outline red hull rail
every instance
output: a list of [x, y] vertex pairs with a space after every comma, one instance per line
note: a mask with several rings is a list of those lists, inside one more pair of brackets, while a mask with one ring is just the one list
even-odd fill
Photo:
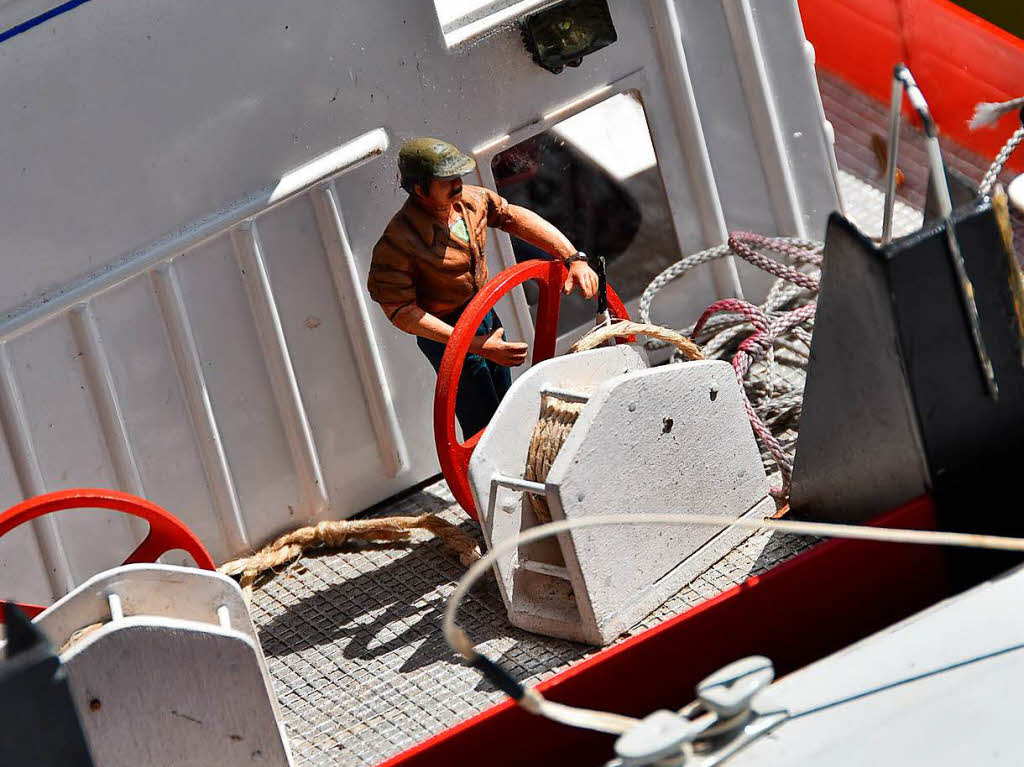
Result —
[[[977, 102], [997, 102], [1024, 95], [1024, 41], [946, 0], [798, 0], [806, 36], [815, 48], [817, 66], [838, 76], [885, 104], [889, 103], [893, 66], [901, 61], [909, 67], [928, 100], [933, 116], [944, 135], [988, 158], [993, 158], [1018, 123], [1016, 114], [1006, 116], [997, 129], [970, 130], [968, 124]], [[1007, 164], [1018, 171], [1024, 170], [1024, 154], [1017, 153]]]

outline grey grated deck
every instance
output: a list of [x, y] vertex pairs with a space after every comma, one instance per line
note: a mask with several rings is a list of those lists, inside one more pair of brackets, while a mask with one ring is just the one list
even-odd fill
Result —
[[[297, 765], [372, 765], [421, 741], [502, 700], [504, 696], [453, 657], [440, 632], [443, 606], [465, 568], [426, 534], [414, 544], [353, 546], [341, 553], [304, 559], [300, 566], [273, 578], [255, 592], [252, 610], [283, 711]], [[588, 646], [533, 635], [510, 626], [496, 584], [489, 579], [465, 601], [461, 621], [481, 649], [523, 681], [539, 682], [596, 651]], [[657, 624], [786, 559], [811, 545], [808, 539], [759, 532], [751, 536], [634, 628], [633, 634]], [[376, 515], [437, 513], [476, 535], [476, 527], [453, 501], [444, 482], [439, 481], [381, 510]]]
[[[440, 634], [440, 619], [446, 601], [464, 568], [426, 535], [412, 545], [366, 545], [326, 556], [305, 558], [301, 566], [272, 578], [256, 592], [252, 609], [279, 697], [296, 762], [301, 767], [375, 764], [501, 700], [503, 695], [453, 658]], [[880, 228], [882, 180], [870, 147], [870, 134], [886, 131], [886, 108], [829, 75], [819, 75], [825, 112], [835, 127], [842, 188], [848, 215], [870, 235]], [[509, 626], [496, 585], [490, 579], [465, 602], [462, 620], [471, 637], [522, 681], [537, 682], [595, 652], [594, 648], [532, 635]], [[633, 629], [635, 634], [782, 562], [812, 544], [809, 540], [768, 533], [754, 533]], [[899, 166], [906, 172], [905, 202], [897, 208], [897, 230], [907, 231], [918, 224], [926, 174], [924, 150], [910, 128], [905, 127]], [[477, 535], [477, 528], [455, 504], [442, 480], [376, 511], [378, 515], [436, 513]], [[977, 180], [988, 166], [987, 160], [944, 141], [947, 162]], [[1013, 216], [1018, 253], [1024, 252], [1024, 229], [1020, 216]]]

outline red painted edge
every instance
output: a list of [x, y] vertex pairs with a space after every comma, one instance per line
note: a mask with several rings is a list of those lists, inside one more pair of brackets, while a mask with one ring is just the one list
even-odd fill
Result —
[[[1018, 123], [1015, 115], [1008, 115], [994, 127], [972, 131], [967, 127], [976, 103], [984, 101], [1002, 101], [1024, 94], [1024, 41], [947, 0], [798, 0], [807, 39], [815, 46], [816, 64], [887, 105], [890, 97], [892, 67], [901, 60], [909, 66], [930, 105], [942, 134], [985, 157], [993, 158]], [[1024, 170], [1024, 153], [1016, 153], [1007, 164], [1017, 170]]]
[[[935, 547], [886, 544], [847, 540], [830, 540], [685, 612], [615, 646], [599, 652], [538, 685], [551, 700], [641, 716], [660, 707], [678, 707], [690, 701], [695, 683], [727, 662], [757, 652], [772, 657], [779, 673], [788, 673], [934, 603], [948, 594], [944, 552]], [[381, 767], [420, 767], [468, 763], [485, 755], [489, 767], [530, 763], [599, 763], [610, 755], [611, 737], [559, 726], [526, 713], [508, 699], [382, 763]], [[934, 530], [934, 506], [926, 495], [872, 521], [873, 525]], [[508, 745], [495, 750], [494, 742]]]

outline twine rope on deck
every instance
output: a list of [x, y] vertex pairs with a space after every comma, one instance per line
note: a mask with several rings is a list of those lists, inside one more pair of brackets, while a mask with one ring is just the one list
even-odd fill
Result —
[[326, 548], [337, 548], [354, 539], [369, 541], [409, 541], [414, 530], [424, 530], [439, 538], [444, 546], [467, 567], [481, 557], [476, 539], [453, 524], [432, 513], [419, 515], [345, 520], [328, 520], [284, 534], [254, 554], [227, 562], [218, 567], [218, 572], [230, 576], [240, 576], [240, 583], [247, 602], [251, 601], [252, 590], [256, 580], [261, 574], [294, 563], [306, 552]]
[[[584, 403], [570, 402], [551, 395], [544, 395], [541, 402], [541, 411], [530, 441], [524, 478], [529, 481], [544, 482], [553, 463], [584, 407]], [[689, 338], [674, 330], [650, 324], [627, 321], [618, 321], [612, 324], [595, 327], [573, 345], [568, 352], [574, 353], [595, 348], [614, 338], [641, 335], [656, 339], [673, 346], [688, 360], [705, 359], [701, 349]], [[540, 522], [550, 522], [551, 516], [545, 497], [530, 492], [527, 497], [535, 515]]]

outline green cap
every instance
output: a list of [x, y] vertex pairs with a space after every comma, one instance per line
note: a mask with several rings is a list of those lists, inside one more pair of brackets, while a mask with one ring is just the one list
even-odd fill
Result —
[[474, 159], [460, 152], [453, 144], [436, 138], [420, 137], [405, 142], [400, 148], [398, 162], [402, 183], [425, 181], [432, 179], [451, 178], [464, 175], [475, 168], [476, 164]]

